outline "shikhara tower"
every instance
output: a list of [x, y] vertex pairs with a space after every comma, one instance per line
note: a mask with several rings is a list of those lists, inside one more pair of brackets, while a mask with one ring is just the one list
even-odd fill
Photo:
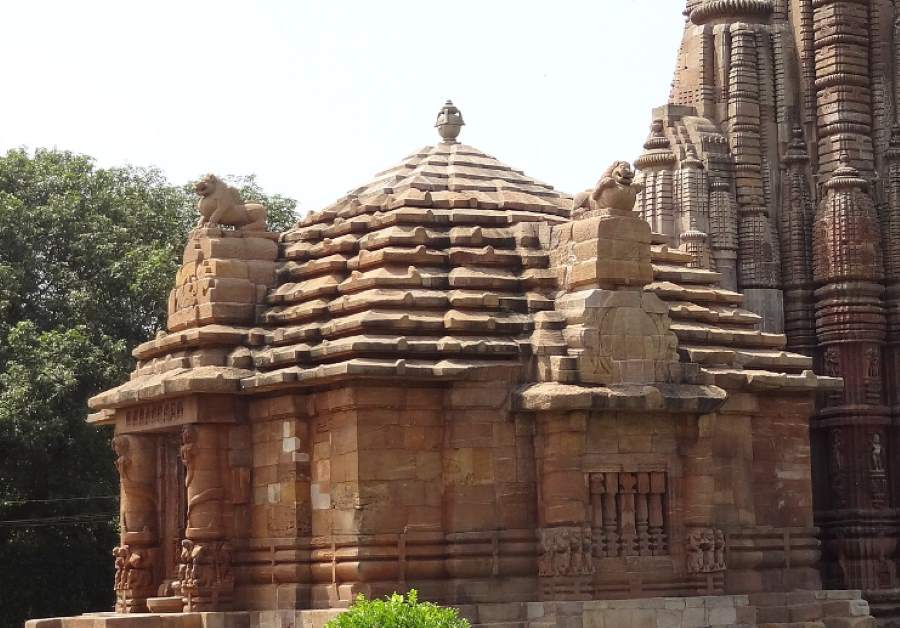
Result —
[[696, 254], [696, 265], [722, 273], [724, 286], [744, 292], [746, 306], [763, 316], [762, 328], [787, 334], [789, 348], [815, 358], [819, 372], [844, 378], [844, 390], [822, 396], [811, 422], [816, 522], [823, 532], [823, 577], [827, 586], [863, 589], [877, 611], [890, 614], [900, 600], [897, 576], [898, 501], [900, 390], [900, 136], [897, 106], [900, 86], [900, 10], [889, 0], [689, 0], [685, 9], [686, 21], [669, 103], [654, 111], [652, 131], [638, 163], [645, 187], [638, 208], [655, 229], [669, 235], [672, 244]]

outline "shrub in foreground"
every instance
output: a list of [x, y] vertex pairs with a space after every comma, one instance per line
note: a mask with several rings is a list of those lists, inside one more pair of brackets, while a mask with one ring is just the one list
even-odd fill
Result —
[[326, 624], [326, 628], [470, 628], [469, 622], [459, 617], [456, 609], [443, 607], [427, 602], [418, 602], [417, 590], [411, 590], [406, 597], [396, 593], [385, 599], [367, 600], [361, 594], [348, 610]]

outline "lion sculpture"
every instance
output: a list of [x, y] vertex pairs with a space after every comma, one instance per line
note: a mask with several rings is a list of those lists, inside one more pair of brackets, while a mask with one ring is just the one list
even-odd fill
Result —
[[197, 227], [225, 225], [233, 226], [244, 231], [265, 231], [267, 223], [267, 209], [260, 203], [244, 203], [237, 189], [228, 185], [213, 174], [208, 174], [194, 184], [194, 190], [200, 196], [197, 206], [200, 216]]
[[588, 190], [575, 196], [573, 203], [573, 215], [583, 215], [603, 209], [610, 209], [624, 211], [633, 210], [637, 195], [640, 190], [640, 186], [634, 182], [635, 173], [628, 162], [622, 161], [616, 161], [605, 171], [593, 190]]

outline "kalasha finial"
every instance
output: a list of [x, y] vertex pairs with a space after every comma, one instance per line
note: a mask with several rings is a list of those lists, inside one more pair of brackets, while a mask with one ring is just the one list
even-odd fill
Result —
[[864, 178], [860, 177], [859, 171], [852, 164], [851, 157], [846, 149], [842, 148], [839, 158], [839, 164], [832, 173], [831, 177], [825, 184], [825, 188], [830, 190], [835, 189], [851, 187], [863, 188], [867, 187], [868, 183]]
[[462, 115], [459, 109], [455, 106], [451, 100], [447, 100], [445, 104], [438, 114], [435, 125], [440, 135], [445, 143], [456, 143], [456, 139], [461, 131], [461, 127], [465, 125]]

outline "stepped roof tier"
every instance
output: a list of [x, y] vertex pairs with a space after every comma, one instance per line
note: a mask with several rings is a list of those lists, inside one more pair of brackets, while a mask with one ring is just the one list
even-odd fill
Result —
[[[346, 377], [472, 378], [485, 369], [506, 369], [522, 384], [535, 379], [536, 319], [552, 320], [561, 288], [559, 271], [551, 262], [551, 228], [569, 222], [573, 198], [452, 137], [421, 149], [321, 211], [311, 213], [282, 235], [207, 227], [192, 231], [172, 299], [168, 332], [134, 349], [138, 364], [130, 382], [95, 397], [90, 404], [100, 411], [188, 393], [256, 393], [288, 386], [306, 386]], [[814, 388], [826, 380], [811, 375], [811, 359], [784, 351], [785, 336], [757, 331], [758, 316], [741, 308], [742, 295], [719, 286], [719, 274], [692, 266], [693, 255], [666, 245], [667, 239], [656, 236], [651, 248], [653, 279], [646, 289], [667, 302], [681, 361], [701, 368], [693, 383]], [[235, 325], [234, 308], [241, 309], [243, 325]]]

